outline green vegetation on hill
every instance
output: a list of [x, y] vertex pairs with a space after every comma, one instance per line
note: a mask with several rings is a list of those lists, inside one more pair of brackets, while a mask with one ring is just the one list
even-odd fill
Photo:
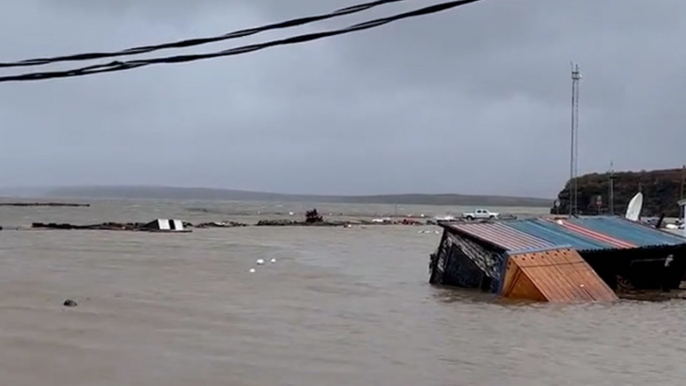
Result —
[[550, 206], [551, 200], [547, 199], [520, 197], [445, 194], [408, 194], [352, 196], [314, 195], [298, 195], [202, 188], [109, 186], [111, 187], [79, 187], [57, 188], [49, 190], [46, 195], [50, 197], [148, 199], [205, 200], [250, 201], [304, 202], [311, 203], [342, 203], [420, 205], [461, 205], [544, 207]]
[[[679, 217], [679, 210], [677, 203], [680, 199], [682, 183], [684, 176], [682, 169], [661, 170], [632, 172], [614, 172], [614, 206], [615, 214], [621, 214], [625, 213], [629, 202], [634, 195], [641, 190], [644, 196], [642, 216], [658, 216], [663, 213], [669, 217]], [[578, 209], [581, 214], [591, 214], [606, 213], [609, 209], [609, 203], [610, 173], [593, 173], [578, 177]], [[569, 212], [569, 205], [571, 181], [568, 181], [564, 189], [559, 193], [558, 198], [561, 204], [558, 212], [564, 214]], [[601, 199], [600, 208], [596, 205], [598, 195]], [[556, 213], [554, 207], [550, 213]]]

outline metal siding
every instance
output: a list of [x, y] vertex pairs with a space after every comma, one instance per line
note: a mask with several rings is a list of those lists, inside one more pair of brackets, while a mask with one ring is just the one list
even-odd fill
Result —
[[645, 247], [661, 245], [678, 245], [686, 243], [686, 239], [681, 238], [667, 233], [657, 229], [651, 228], [642, 224], [638, 224], [621, 218], [611, 217], [589, 217], [569, 220], [574, 224], [634, 244], [637, 247]]
[[482, 240], [496, 245], [506, 250], [524, 250], [540, 248], [547, 248], [555, 246], [548, 242], [510, 227], [505, 223], [476, 223], [474, 224], [451, 224], [450, 227], [471, 235]]
[[549, 242], [557, 246], [570, 246], [575, 249], [580, 250], [599, 250], [611, 248], [611, 246], [596, 240], [590, 239], [566, 229], [551, 221], [536, 219], [514, 221], [508, 224], [511, 227]]

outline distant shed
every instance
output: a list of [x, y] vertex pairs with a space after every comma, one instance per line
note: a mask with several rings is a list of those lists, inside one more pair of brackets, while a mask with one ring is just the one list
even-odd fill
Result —
[[179, 220], [171, 219], [157, 219], [143, 226], [142, 229], [144, 230], [156, 232], [190, 232], [184, 226], [183, 221]]
[[[507, 221], [471, 223], [442, 223], [444, 234], [439, 247], [431, 257], [431, 282], [436, 284], [455, 285], [466, 287], [478, 287], [496, 292], [501, 291], [506, 268], [507, 256], [566, 248], [576, 250], [610, 288], [617, 289], [619, 285], [640, 289], [650, 289], [657, 288], [670, 289], [678, 287], [686, 271], [686, 239], [654, 228], [613, 216], [597, 216], [577, 218], [541, 218]], [[468, 260], [472, 266], [490, 268], [480, 270], [477, 275], [465, 270], [462, 263]], [[461, 246], [470, 244], [475, 253]], [[463, 276], [454, 277], [454, 272], [461, 272]]]

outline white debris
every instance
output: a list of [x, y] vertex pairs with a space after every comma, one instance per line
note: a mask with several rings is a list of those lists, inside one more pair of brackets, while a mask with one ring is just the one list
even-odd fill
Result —
[[256, 262], [257, 265], [262, 265], [264, 264], [264, 260], [262, 259], [258, 259]]
[[255, 268], [252, 268], [248, 271], [251, 273], [255, 273], [256, 272]]
[[273, 258], [269, 261], [273, 264], [274, 263], [276, 263], [276, 259], [274, 258]]

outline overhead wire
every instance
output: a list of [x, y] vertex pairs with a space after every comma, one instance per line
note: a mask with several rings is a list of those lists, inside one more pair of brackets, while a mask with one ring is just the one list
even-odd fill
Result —
[[257, 27], [239, 30], [212, 37], [187, 39], [152, 45], [140, 46], [117, 51], [103, 52], [93, 52], [52, 57], [28, 59], [12, 62], [0, 62], [0, 68], [7, 68], [37, 66], [60, 62], [88, 60], [136, 55], [161, 50], [176, 48], [184, 48], [233, 39], [245, 37], [272, 30], [289, 28], [308, 24], [324, 20], [366, 11], [379, 6], [394, 3], [401, 2], [407, 0], [377, 0], [369, 2], [342, 8], [328, 13], [298, 18]]
[[58, 78], [64, 78], [91, 75], [101, 73], [123, 71], [158, 64], [168, 64], [189, 62], [214, 58], [238, 55], [257, 51], [271, 47], [302, 43], [364, 30], [379, 27], [399, 20], [436, 13], [472, 3], [482, 0], [453, 0], [386, 17], [376, 19], [352, 25], [344, 28], [319, 32], [310, 33], [256, 44], [252, 44], [221, 51], [203, 54], [191, 54], [125, 61], [116, 61], [106, 64], [93, 65], [75, 69], [61, 71], [39, 72], [5, 76], [0, 77], [0, 82], [21, 81], [31, 81]]

